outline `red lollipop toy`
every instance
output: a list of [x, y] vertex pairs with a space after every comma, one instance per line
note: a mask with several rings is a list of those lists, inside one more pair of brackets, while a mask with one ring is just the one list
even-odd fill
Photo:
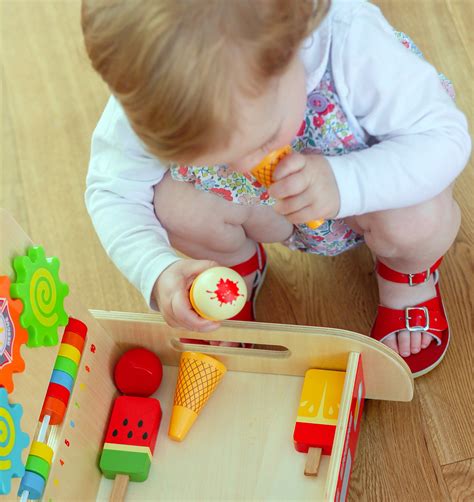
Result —
[[162, 378], [162, 365], [160, 360], [156, 354], [144, 348], [135, 348], [124, 353], [116, 364], [114, 372], [114, 378], [115, 384], [119, 391], [126, 395], [133, 396], [147, 397], [153, 394], [159, 388]]

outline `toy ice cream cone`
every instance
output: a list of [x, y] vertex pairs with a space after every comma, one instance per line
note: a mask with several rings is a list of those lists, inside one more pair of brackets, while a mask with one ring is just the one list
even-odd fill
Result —
[[[251, 173], [264, 187], [268, 188], [273, 182], [273, 173], [280, 161], [286, 156], [292, 152], [291, 145], [286, 146], [274, 151], [269, 154], [257, 165], [251, 169]], [[316, 229], [324, 223], [324, 220], [313, 220], [305, 223], [306, 225], [312, 229]]]
[[182, 441], [185, 437], [204, 406], [220, 382], [227, 370], [225, 366], [217, 360], [209, 356], [203, 354], [192, 352], [184, 352], [181, 357], [172, 413], [168, 434], [170, 438], [176, 441]]
[[252, 168], [251, 173], [261, 184], [267, 188], [273, 183], [273, 173], [277, 166], [280, 161], [286, 156], [291, 153], [292, 150], [290, 144], [284, 147], [274, 151], [267, 155], [259, 164]]

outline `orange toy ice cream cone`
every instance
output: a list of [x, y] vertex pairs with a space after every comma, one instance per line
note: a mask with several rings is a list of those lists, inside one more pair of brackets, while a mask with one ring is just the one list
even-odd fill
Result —
[[170, 423], [168, 434], [170, 438], [176, 441], [182, 441], [186, 436], [200, 412], [220, 382], [227, 370], [225, 366], [217, 360], [209, 356], [203, 354], [192, 352], [184, 352], [181, 357], [172, 413]]
[[[286, 146], [274, 151], [267, 155], [259, 164], [252, 168], [251, 173], [264, 187], [268, 188], [273, 182], [273, 173], [280, 161], [286, 156], [292, 152], [291, 145]], [[312, 229], [316, 229], [324, 223], [324, 220], [313, 220], [305, 223], [306, 225]]]
[[263, 158], [261, 162], [251, 169], [251, 173], [261, 184], [267, 188], [273, 183], [273, 173], [277, 166], [280, 161], [285, 157], [292, 152], [291, 145], [286, 146], [272, 152]]

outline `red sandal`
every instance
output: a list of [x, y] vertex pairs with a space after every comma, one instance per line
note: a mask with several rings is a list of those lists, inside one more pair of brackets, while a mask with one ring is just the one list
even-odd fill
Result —
[[436, 290], [436, 296], [415, 306], [402, 309], [392, 309], [379, 304], [376, 318], [370, 336], [381, 342], [394, 333], [404, 330], [411, 332], [427, 331], [434, 339], [434, 343], [417, 353], [403, 358], [410, 368], [414, 378], [424, 375], [436, 367], [442, 360], [448, 347], [450, 338], [450, 329], [441, 298], [438, 280], [439, 276], [438, 268], [442, 260], [441, 257], [434, 265], [424, 272], [412, 274], [406, 274], [395, 271], [377, 259], [376, 266], [376, 272], [383, 278], [389, 281], [408, 284], [412, 286], [427, 282], [433, 273]]
[[249, 299], [245, 304], [243, 309], [235, 316], [230, 320], [251, 321], [256, 321], [256, 300], [265, 279], [267, 268], [267, 259], [265, 251], [261, 243], [257, 243], [257, 249], [255, 254], [247, 261], [237, 265], [229, 267], [244, 277], [255, 272], [256, 274], [254, 279], [251, 293]]

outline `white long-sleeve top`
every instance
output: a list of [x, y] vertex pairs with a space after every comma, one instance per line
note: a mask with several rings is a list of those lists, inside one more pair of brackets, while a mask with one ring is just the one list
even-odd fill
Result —
[[[342, 106], [351, 125], [373, 147], [328, 159], [335, 176], [340, 196], [339, 218], [376, 211], [410, 206], [432, 198], [446, 188], [464, 168], [472, 149], [465, 117], [456, 107], [441, 85], [436, 71], [431, 65], [409, 51], [399, 42], [378, 8], [362, 0], [334, 2], [326, 21], [302, 44], [300, 55], [305, 67], [308, 94], [317, 86], [330, 62], [336, 87]], [[155, 216], [153, 206], [154, 186], [160, 182], [167, 168], [148, 152], [131, 128], [124, 112], [117, 100], [111, 97], [93, 134], [86, 193], [86, 204], [96, 230], [106, 251], [120, 270], [142, 293], [145, 299], [152, 307], [156, 307], [151, 296], [153, 286], [163, 270], [179, 259], [170, 245], [166, 232]]]

